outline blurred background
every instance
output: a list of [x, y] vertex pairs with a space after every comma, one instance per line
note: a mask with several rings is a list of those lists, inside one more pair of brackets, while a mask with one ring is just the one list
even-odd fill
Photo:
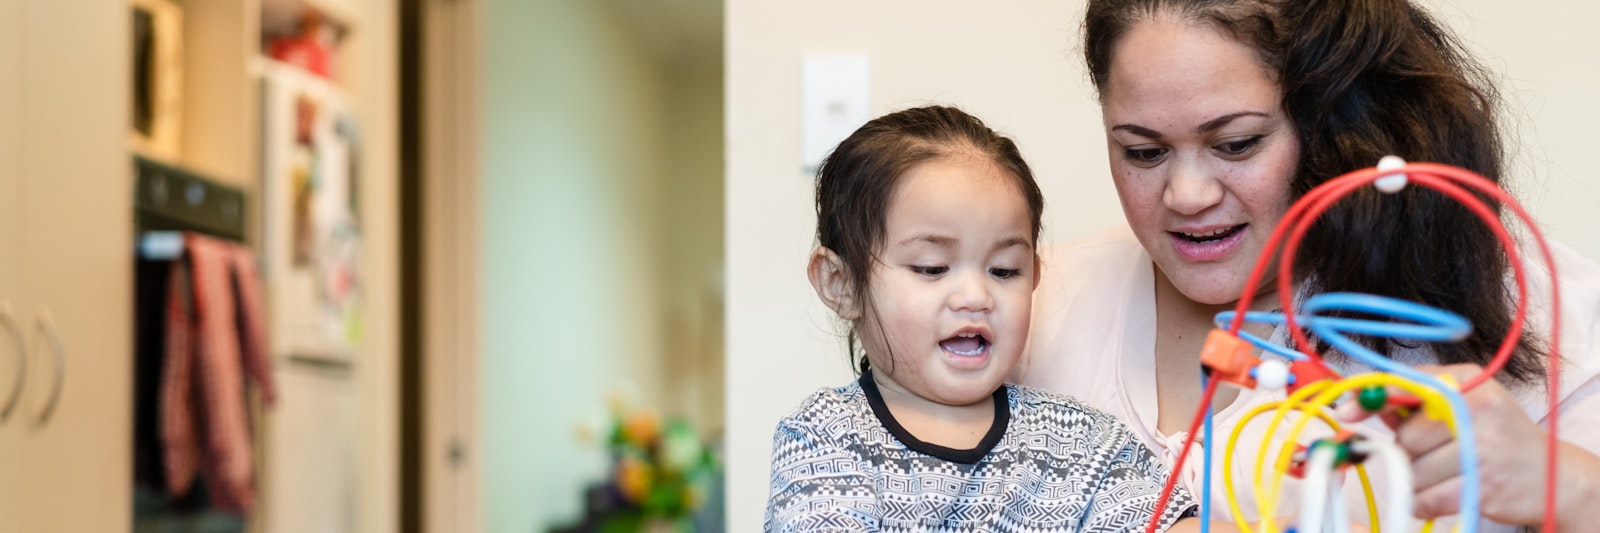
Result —
[[[1099, 112], [1077, 56], [1082, 1], [452, 0], [0, 0], [0, 532], [332, 532], [759, 531], [773, 425], [809, 392], [851, 380], [838, 325], [817, 301], [802, 273], [814, 226], [810, 177], [819, 156], [862, 121], [891, 110], [934, 102], [962, 106], [1019, 141], [1047, 197], [1046, 241], [1071, 240], [1122, 222], [1107, 172]], [[1600, 257], [1594, 214], [1600, 211], [1600, 175], [1585, 156], [1600, 143], [1600, 76], [1593, 67], [1600, 37], [1584, 25], [1600, 16], [1600, 4], [1428, 0], [1502, 81], [1513, 160], [1511, 186], [1554, 236], [1590, 258]]]
[[435, 1], [431, 0], [2, 0], [0, 9], [0, 411], [0, 532], [148, 531], [153, 532], [548, 531], [680, 527], [722, 530], [723, 330], [723, 4], [718, 0]]

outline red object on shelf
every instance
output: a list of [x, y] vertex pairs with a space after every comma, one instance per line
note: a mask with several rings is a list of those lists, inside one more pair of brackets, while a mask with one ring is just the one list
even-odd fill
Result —
[[298, 66], [323, 78], [332, 79], [331, 45], [326, 35], [321, 16], [314, 12], [307, 12], [301, 19], [299, 31], [296, 35], [278, 38], [272, 41], [267, 54], [274, 59]]

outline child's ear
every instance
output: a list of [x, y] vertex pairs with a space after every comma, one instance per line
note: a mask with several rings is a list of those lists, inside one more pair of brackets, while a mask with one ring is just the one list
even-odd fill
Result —
[[1042, 279], [1042, 263], [1037, 253], [1036, 253], [1033, 260], [1033, 271], [1032, 269], [1033, 277], [1032, 284], [1034, 289], [1036, 290]]
[[807, 270], [808, 277], [820, 299], [841, 318], [848, 321], [854, 321], [860, 317], [860, 313], [847, 270], [841, 258], [829, 248], [819, 246], [812, 251]]

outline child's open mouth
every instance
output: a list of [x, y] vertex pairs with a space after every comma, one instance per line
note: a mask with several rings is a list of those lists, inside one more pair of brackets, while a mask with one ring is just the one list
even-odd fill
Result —
[[977, 333], [962, 333], [944, 340], [939, 343], [944, 350], [957, 356], [975, 356], [982, 355], [989, 345], [989, 341], [982, 335]]

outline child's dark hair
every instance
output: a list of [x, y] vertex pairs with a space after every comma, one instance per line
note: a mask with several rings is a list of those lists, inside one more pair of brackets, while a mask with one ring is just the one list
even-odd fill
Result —
[[[903, 110], [871, 120], [840, 143], [818, 168], [816, 194], [818, 244], [834, 252], [843, 263], [850, 289], [864, 313], [872, 309], [871, 296], [866, 290], [873, 263], [883, 242], [890, 199], [904, 174], [918, 164], [943, 158], [965, 156], [987, 158], [1013, 176], [1030, 209], [1031, 239], [1037, 243], [1043, 210], [1043, 196], [1014, 141], [991, 130], [979, 119], [954, 107], [930, 106]], [[858, 355], [859, 335], [852, 325], [847, 341], [852, 360]], [[856, 366], [864, 373], [870, 366], [863, 355]]]

